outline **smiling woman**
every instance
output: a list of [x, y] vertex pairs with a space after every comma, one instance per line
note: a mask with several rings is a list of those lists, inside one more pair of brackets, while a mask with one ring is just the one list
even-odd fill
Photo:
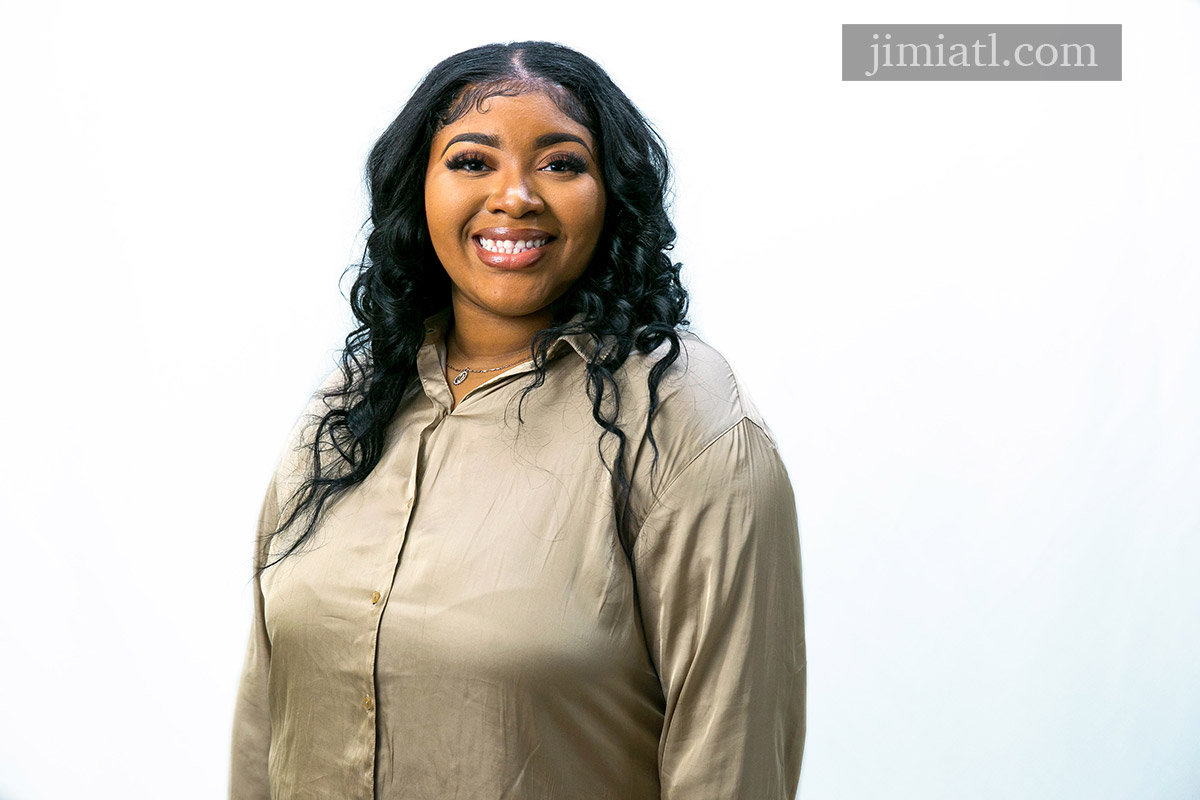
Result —
[[[562, 112], [549, 94], [536, 91], [521, 95], [490, 97], [457, 121], [444, 127], [434, 138], [425, 183], [425, 205], [433, 248], [451, 280], [451, 298], [456, 324], [448, 339], [449, 354], [462, 363], [496, 362], [526, 352], [533, 334], [553, 324], [552, 306], [584, 273], [594, 254], [604, 222], [605, 192], [589, 131]], [[455, 376], [452, 386], [455, 404], [487, 375], [466, 370]], [[478, 331], [473, 342], [458, 334], [462, 330]], [[539, 227], [529, 227], [528, 219], [537, 219]]]
[[687, 296], [669, 256], [675, 234], [666, 211], [668, 167], [664, 146], [641, 114], [595, 62], [559, 44], [525, 42], [481, 47], [450, 57], [430, 72], [370, 154], [371, 233], [350, 301], [360, 326], [348, 336], [340, 367], [316, 393], [280, 458], [262, 506], [254, 552], [254, 612], [234, 717], [231, 798], [456, 798], [791, 799], [796, 791], [805, 736], [806, 663], [797, 518], [791, 484], [768, 427], [722, 356], [686, 329]]

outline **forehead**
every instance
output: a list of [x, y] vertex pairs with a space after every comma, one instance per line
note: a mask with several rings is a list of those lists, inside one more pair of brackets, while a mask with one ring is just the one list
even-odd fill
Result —
[[[444, 124], [435, 132], [434, 142], [441, 141], [464, 131], [495, 132], [501, 129], [506, 129], [515, 134], [525, 131], [536, 135], [552, 130], [571, 132], [591, 143], [593, 138], [589, 130], [562, 110], [556, 98], [542, 90], [532, 90], [514, 94], [483, 95], [476, 100], [468, 97], [469, 104], [464, 112], [452, 121]], [[464, 101], [461, 96], [452, 107], [460, 109]]]

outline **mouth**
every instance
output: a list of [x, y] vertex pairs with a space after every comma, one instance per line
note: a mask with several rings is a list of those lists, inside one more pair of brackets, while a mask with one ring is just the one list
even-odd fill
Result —
[[481, 231], [472, 236], [477, 256], [486, 265], [502, 269], [520, 269], [531, 265], [540, 259], [548, 247], [556, 241], [556, 237], [539, 229], [490, 228]]

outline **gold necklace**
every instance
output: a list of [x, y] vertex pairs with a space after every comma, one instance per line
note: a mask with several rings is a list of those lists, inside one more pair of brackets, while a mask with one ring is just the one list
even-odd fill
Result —
[[492, 368], [482, 369], [465, 368], [459, 369], [448, 363], [450, 344], [449, 332], [446, 337], [447, 362], [446, 366], [450, 370], [458, 373], [454, 378], [452, 382], [454, 385], [458, 385], [465, 381], [470, 373], [483, 373], [492, 372], [508, 368], [529, 359], [525, 358], [507, 364]]
[[459, 368], [454, 367], [447, 362], [447, 367], [451, 370], [460, 373], [451, 381], [455, 385], [459, 385], [467, 378], [469, 373], [483, 373], [501, 370], [515, 365], [527, 360], [523, 359], [508, 364], [493, 368], [485, 369], [478, 369], [464, 368], [460, 371]]

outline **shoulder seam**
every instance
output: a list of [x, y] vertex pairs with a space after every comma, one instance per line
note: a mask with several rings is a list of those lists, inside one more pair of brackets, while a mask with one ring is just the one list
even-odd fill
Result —
[[639, 525], [634, 541], [633, 549], [635, 552], [642, 539], [642, 533], [646, 523], [660, 504], [663, 498], [677, 482], [707, 450], [739, 426], [747, 422], [762, 431], [761, 427], [748, 416], [743, 415], [716, 436], [696, 453], [671, 479], [660, 491], [658, 496], [648, 509], [645, 516]]
[[745, 419], [761, 431], [774, 450], [778, 450], [778, 444], [769, 430], [753, 418], [747, 415]]

